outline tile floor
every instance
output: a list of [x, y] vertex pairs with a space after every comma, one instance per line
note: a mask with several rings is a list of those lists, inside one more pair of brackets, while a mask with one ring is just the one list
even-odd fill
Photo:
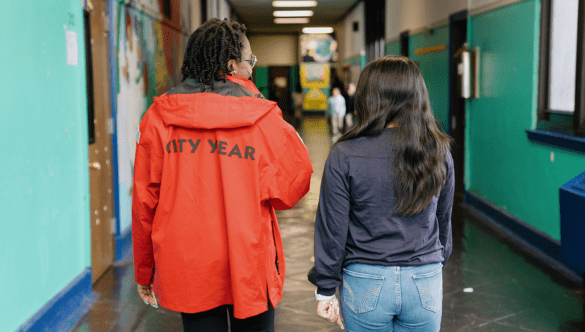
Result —
[[[583, 293], [579, 285], [574, 284], [523, 253], [499, 234], [487, 227], [477, 215], [465, 207], [456, 205], [453, 218], [454, 249], [450, 260], [444, 271], [444, 291], [442, 331], [496, 331], [500, 332], [515, 331], [585, 331]], [[322, 117], [307, 117], [299, 130], [309, 150], [315, 171], [312, 178], [311, 190], [292, 210], [278, 212], [286, 256], [287, 272], [283, 299], [276, 308], [276, 331], [340, 331], [338, 327], [319, 318], [315, 315], [316, 305], [313, 295], [314, 286], [307, 281], [306, 274], [312, 265], [313, 245], [313, 225], [322, 171], [330, 144], [325, 121]], [[90, 310], [75, 326], [71, 331], [182, 331], [180, 314], [161, 308], [156, 309], [146, 305], [139, 299], [134, 281], [132, 261], [129, 257], [114, 265], [94, 286], [94, 291], [99, 297]], [[464, 288], [472, 288], [474, 292], [464, 292]]]

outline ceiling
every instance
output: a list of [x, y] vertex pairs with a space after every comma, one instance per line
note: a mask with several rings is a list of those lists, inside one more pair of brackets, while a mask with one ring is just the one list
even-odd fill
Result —
[[[277, 8], [272, 6], [272, 0], [228, 0], [233, 9], [237, 13], [240, 22], [244, 23], [251, 34], [275, 33], [301, 33], [302, 28], [306, 26], [332, 26], [340, 21], [360, 0], [317, 0], [318, 3], [316, 7], [303, 7], [287, 8], [281, 7]], [[276, 10], [311, 10], [315, 13], [310, 19], [309, 24], [275, 24], [273, 13]]]

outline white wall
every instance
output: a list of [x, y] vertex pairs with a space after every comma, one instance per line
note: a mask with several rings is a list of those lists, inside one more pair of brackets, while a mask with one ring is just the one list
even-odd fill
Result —
[[[348, 14], [339, 27], [338, 39], [339, 47], [339, 59], [344, 60], [359, 55], [365, 51], [365, 6], [363, 1], [358, 5]], [[359, 30], [356, 32], [353, 31], [353, 22], [357, 21], [359, 25]]]
[[218, 15], [219, 15], [218, 18], [222, 20], [225, 18], [231, 19], [231, 7], [226, 0], [218, 0], [219, 4]]
[[258, 60], [257, 66], [261, 67], [274, 66], [289, 66], [298, 65], [299, 39], [298, 35], [294, 34], [261, 34], [257, 35], [250, 35], [249, 37], [252, 53], [257, 56]]
[[203, 1], [207, 1], [207, 18], [209, 19], [214, 18], [218, 18], [223, 20], [225, 18], [231, 18], [231, 7], [227, 1], [228, 0], [200, 0]]
[[337, 61], [344, 60], [345, 58], [344, 54], [342, 53], [345, 49], [346, 45], [345, 44], [345, 36], [347, 32], [346, 33], [345, 25], [345, 21], [343, 21], [333, 26], [336, 40], [337, 44], [337, 50], [338, 54], [336, 59], [333, 61]]
[[192, 31], [191, 32], [196, 30], [203, 22], [201, 22], [201, 1], [207, 1], [205, 0], [190, 0], [191, 22], [191, 27]]
[[459, 12], [468, 8], [468, 2], [494, 2], [499, 0], [386, 0], [386, 41], [397, 40], [401, 32], [406, 30], [413, 31], [422, 29], [443, 21], [448, 24], [449, 15]]

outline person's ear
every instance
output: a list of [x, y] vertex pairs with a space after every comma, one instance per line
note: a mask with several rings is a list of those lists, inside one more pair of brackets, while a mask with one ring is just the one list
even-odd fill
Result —
[[237, 73], [237, 72], [234, 67], [234, 66], [236, 63], [237, 62], [233, 59], [231, 60], [229, 60], [228, 63], [227, 67], [228, 67], [229, 74], [233, 74]]

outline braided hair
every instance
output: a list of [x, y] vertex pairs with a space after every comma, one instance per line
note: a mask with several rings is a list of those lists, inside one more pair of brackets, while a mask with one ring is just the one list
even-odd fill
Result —
[[228, 67], [228, 61], [234, 59], [240, 61], [242, 56], [243, 41], [246, 31], [245, 25], [228, 19], [221, 20], [214, 18], [206, 22], [191, 34], [188, 42], [181, 71], [184, 80], [188, 78], [196, 79], [200, 83], [213, 87], [213, 82], [217, 80], [226, 80], [226, 74], [231, 71]]

